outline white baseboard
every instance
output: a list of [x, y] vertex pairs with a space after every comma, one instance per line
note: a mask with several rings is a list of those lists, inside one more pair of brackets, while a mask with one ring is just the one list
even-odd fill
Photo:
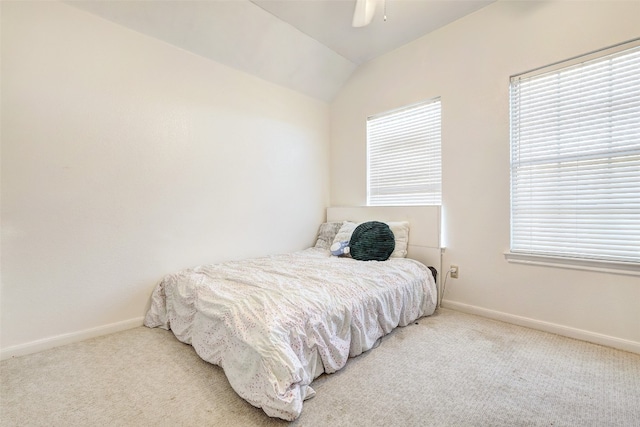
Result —
[[135, 328], [143, 325], [144, 317], [140, 317], [93, 328], [71, 333], [64, 334], [27, 343], [0, 349], [0, 360], [26, 355], [50, 349], [56, 347], [77, 342], [96, 337]]
[[444, 299], [441, 304], [442, 307], [452, 309], [458, 311], [502, 321], [513, 324], [560, 335], [605, 346], [640, 354], [640, 342], [631, 341], [597, 333], [552, 323], [515, 315], [448, 300]]

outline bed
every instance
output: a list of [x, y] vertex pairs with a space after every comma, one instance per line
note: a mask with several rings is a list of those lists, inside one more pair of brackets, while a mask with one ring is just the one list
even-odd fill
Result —
[[[233, 389], [250, 404], [262, 408], [267, 415], [293, 421], [300, 415], [304, 401], [316, 394], [310, 383], [322, 373], [330, 374], [342, 368], [349, 359], [373, 348], [378, 340], [398, 326], [406, 326], [418, 318], [432, 314], [437, 306], [437, 285], [431, 270], [423, 263], [407, 257], [411, 250], [407, 235], [402, 243], [397, 226], [409, 221], [390, 222], [385, 217], [377, 221], [397, 229], [392, 235], [395, 240], [392, 256], [384, 261], [370, 260], [364, 261], [345, 256], [332, 255], [329, 247], [345, 230], [346, 225], [361, 224], [363, 218], [355, 214], [330, 208], [313, 247], [291, 253], [194, 267], [165, 276], [153, 291], [150, 308], [144, 322], [146, 326], [170, 329], [178, 340], [191, 345], [202, 359], [222, 367]], [[348, 215], [353, 221], [337, 220], [341, 215]]]

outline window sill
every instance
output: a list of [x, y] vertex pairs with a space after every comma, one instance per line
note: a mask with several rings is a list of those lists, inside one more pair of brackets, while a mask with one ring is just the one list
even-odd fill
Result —
[[504, 253], [506, 261], [514, 263], [552, 267], [602, 272], [604, 273], [640, 276], [640, 264], [628, 262], [613, 261], [595, 260], [538, 255], [508, 252]]

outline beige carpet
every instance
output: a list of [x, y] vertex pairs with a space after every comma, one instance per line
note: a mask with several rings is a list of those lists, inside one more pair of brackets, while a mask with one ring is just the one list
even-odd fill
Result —
[[[436, 315], [420, 320], [419, 324], [399, 329], [383, 339], [379, 347], [351, 360], [341, 372], [318, 379], [313, 383], [318, 395], [306, 402], [301, 417], [292, 425], [305, 426], [640, 426], [640, 355], [625, 352], [440, 308]], [[135, 329], [1, 362], [0, 426], [284, 426], [286, 422], [268, 418], [262, 411], [249, 405], [234, 393], [220, 368], [201, 361], [190, 346], [179, 343], [170, 332], [142, 327]]]

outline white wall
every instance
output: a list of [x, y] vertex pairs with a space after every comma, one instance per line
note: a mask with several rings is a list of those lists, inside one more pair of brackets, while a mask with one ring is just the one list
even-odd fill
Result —
[[525, 2], [499, 1], [414, 42], [371, 62], [357, 70], [332, 105], [331, 205], [366, 205], [366, 159], [365, 124], [366, 116], [436, 96], [442, 96], [443, 144], [443, 218], [445, 253], [443, 265], [458, 264], [461, 278], [448, 281], [444, 305], [640, 352], [640, 277], [512, 264], [506, 263], [503, 253], [509, 249], [509, 143], [508, 88], [511, 75], [602, 48], [640, 36], [640, 2]]
[[140, 324], [152, 289], [164, 274], [197, 264], [300, 249], [311, 245], [329, 199], [329, 105], [255, 78], [113, 24], [66, 5], [52, 2], [2, 2], [2, 237], [1, 346], [4, 357]]

